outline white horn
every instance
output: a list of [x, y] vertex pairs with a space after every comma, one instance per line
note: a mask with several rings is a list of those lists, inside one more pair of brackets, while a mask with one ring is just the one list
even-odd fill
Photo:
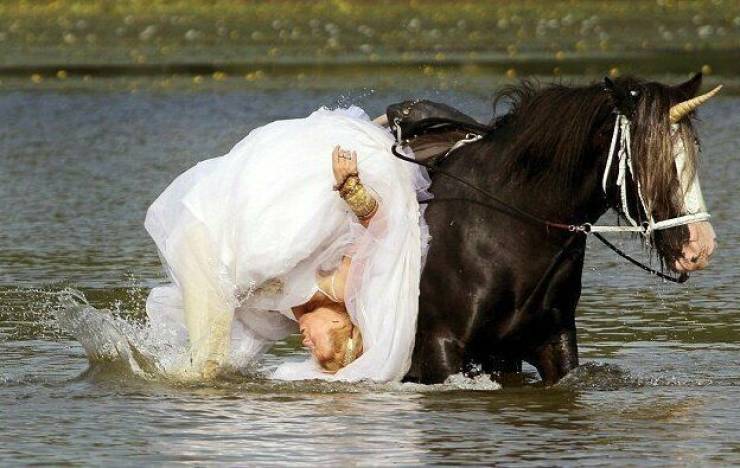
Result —
[[670, 123], [678, 123], [683, 118], [715, 95], [722, 89], [722, 85], [718, 85], [717, 87], [704, 94], [672, 106], [670, 110]]

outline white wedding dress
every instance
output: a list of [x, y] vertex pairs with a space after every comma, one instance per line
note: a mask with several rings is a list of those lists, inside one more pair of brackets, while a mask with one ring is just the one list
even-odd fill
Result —
[[[311, 358], [302, 363], [286, 362], [275, 370], [272, 378], [288, 380], [304, 379], [398, 381], [409, 369], [416, 328], [420, 274], [429, 235], [417, 200], [428, 196], [429, 179], [422, 168], [395, 158], [390, 151], [393, 140], [389, 131], [372, 122], [360, 108], [320, 109], [306, 118], [278, 121], [252, 131], [226, 155], [201, 162], [178, 177], [149, 208], [144, 225], [158, 247], [172, 284], [152, 289], [146, 304], [152, 328], [174, 346], [189, 347], [187, 365], [198, 366], [210, 358], [238, 368], [252, 366], [273, 342], [298, 331], [289, 308], [306, 302], [316, 290], [316, 272], [336, 268], [343, 254], [353, 256], [346, 291], [346, 305], [351, 318], [363, 334], [364, 354], [334, 375], [322, 372]], [[332, 152], [336, 145], [357, 151], [359, 172], [364, 184], [377, 193], [381, 206], [366, 230], [333, 189]]]

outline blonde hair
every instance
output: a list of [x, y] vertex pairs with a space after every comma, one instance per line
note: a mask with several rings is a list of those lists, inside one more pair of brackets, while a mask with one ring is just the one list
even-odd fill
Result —
[[363, 345], [362, 336], [359, 327], [355, 326], [351, 321], [348, 314], [345, 312], [341, 314], [345, 323], [341, 326], [333, 328], [328, 332], [332, 348], [332, 352], [330, 357], [318, 361], [321, 368], [328, 373], [335, 373], [355, 360], [363, 353]]

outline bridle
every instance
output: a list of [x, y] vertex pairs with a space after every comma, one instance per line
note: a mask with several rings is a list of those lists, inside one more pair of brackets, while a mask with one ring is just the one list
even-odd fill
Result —
[[[618, 159], [618, 172], [616, 180], [616, 184], [620, 194], [622, 213], [631, 226], [591, 225], [587, 223], [582, 226], [588, 226], [588, 232], [636, 232], [648, 239], [653, 232], [709, 220], [711, 215], [705, 211], [679, 216], [656, 222], [651, 214], [650, 210], [643, 197], [641, 184], [635, 174], [632, 162], [630, 121], [625, 115], [617, 114], [602, 181], [602, 189], [605, 195], [607, 194], [607, 185], [615, 153]], [[637, 223], [631, 214], [627, 200], [627, 177], [628, 173], [637, 189], [638, 200], [649, 221]], [[619, 139], [620, 144], [616, 145]], [[680, 157], [684, 157], [682, 153]]]
[[[427, 164], [399, 152], [399, 147], [407, 146], [411, 138], [404, 138], [399, 117], [394, 118], [392, 127], [395, 134], [395, 141], [391, 148], [392, 154], [398, 159], [421, 166], [432, 172], [443, 175], [495, 202], [497, 206], [485, 204], [481, 205], [533, 224], [544, 225], [547, 229], [551, 228], [586, 235], [592, 234], [607, 247], [639, 268], [665, 280], [677, 283], [683, 283], [688, 279], [688, 275], [682, 272], [677, 278], [661, 272], [633, 258], [603, 237], [600, 233], [604, 232], [623, 233], [640, 233], [646, 240], [656, 231], [668, 229], [708, 220], [711, 216], [705, 211], [655, 222], [644, 200], [640, 183], [636, 178], [632, 163], [630, 121], [626, 116], [617, 113], [606, 166], [602, 180], [602, 188], [606, 194], [610, 170], [616, 152], [619, 170], [616, 181], [620, 196], [624, 216], [630, 224], [629, 226], [611, 225], [594, 225], [590, 223], [576, 224], [565, 224], [548, 221], [503, 201], [491, 193], [437, 166]], [[627, 172], [638, 190], [638, 198], [649, 221], [638, 224], [631, 215], [627, 201]], [[469, 133], [465, 139], [455, 144], [445, 156], [462, 146], [479, 140], [483, 136]], [[433, 199], [419, 202], [431, 203]], [[571, 243], [567, 242], [564, 249]]]

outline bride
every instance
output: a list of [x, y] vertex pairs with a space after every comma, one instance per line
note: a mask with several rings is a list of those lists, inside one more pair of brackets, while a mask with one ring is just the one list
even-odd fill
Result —
[[396, 159], [390, 151], [393, 140], [389, 131], [356, 107], [334, 110], [320, 109], [305, 118], [274, 122], [252, 131], [226, 155], [203, 161], [176, 178], [148, 209], [145, 226], [157, 246], [171, 283], [151, 290], [146, 309], [153, 328], [166, 340], [189, 347], [188, 357], [179, 371], [209, 378], [224, 368], [242, 368], [253, 365], [275, 341], [300, 331], [312, 357], [304, 362], [284, 362], [271, 375], [278, 379], [400, 380], [408, 369], [413, 348], [418, 308], [419, 276], [429, 235], [416, 197], [426, 196], [429, 180], [423, 169]]

